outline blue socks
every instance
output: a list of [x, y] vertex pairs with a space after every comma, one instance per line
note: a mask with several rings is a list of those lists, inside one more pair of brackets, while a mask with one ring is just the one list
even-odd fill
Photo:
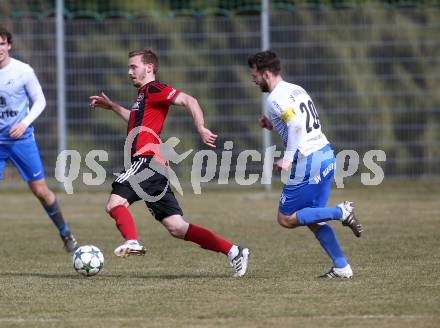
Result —
[[46, 212], [58, 230], [60, 235], [62, 238], [67, 236], [70, 234], [70, 230], [66, 222], [65, 222], [57, 199], [56, 198], [54, 202], [51, 206], [43, 205], [43, 206]]
[[296, 217], [300, 225], [310, 225], [316, 223], [332, 220], [336, 220], [342, 218], [342, 211], [339, 207], [327, 208], [326, 207], [322, 208], [312, 208], [304, 208], [296, 212]]
[[[331, 259], [335, 268], [344, 268], [348, 263], [340, 247], [333, 229], [328, 225], [326, 224], [319, 227], [315, 232], [315, 236], [320, 243], [322, 247]], [[304, 208], [296, 212], [296, 217], [300, 225], [308, 225], [333, 220], [339, 220], [342, 216], [342, 210], [338, 207], [333, 207], [331, 208]]]
[[329, 225], [326, 224], [321, 226], [316, 230], [315, 235], [322, 247], [326, 252], [331, 259], [335, 268], [344, 268], [348, 263], [339, 245], [333, 230]]

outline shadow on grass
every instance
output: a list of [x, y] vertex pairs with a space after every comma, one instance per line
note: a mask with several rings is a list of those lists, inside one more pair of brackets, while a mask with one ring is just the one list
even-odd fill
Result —
[[168, 280], [189, 279], [195, 279], [199, 278], [201, 279], [208, 278], [212, 279], [213, 278], [230, 278], [231, 276], [227, 274], [223, 274], [203, 273], [194, 273], [172, 274], [159, 274], [155, 273], [157, 274], [143, 274], [139, 275], [139, 274], [132, 276], [126, 276], [120, 275], [120, 277], [125, 277], [143, 279], [164, 279]]
[[96, 275], [97, 276], [86, 277], [79, 274], [67, 274], [45, 273], [40, 273], [34, 272], [30, 273], [22, 272], [0, 272], [0, 277], [36, 277], [54, 279], [83, 279], [87, 278], [94, 279], [95, 277], [106, 278], [116, 278], [120, 279], [126, 278], [133, 279], [161, 279], [172, 280], [185, 279], [224, 278], [230, 278], [230, 275], [224, 274], [200, 273], [187, 274], [189, 273], [170, 275], [172, 274], [141, 274], [137, 273], [133, 274], [128, 273], [124, 274], [108, 274], [104, 273]]

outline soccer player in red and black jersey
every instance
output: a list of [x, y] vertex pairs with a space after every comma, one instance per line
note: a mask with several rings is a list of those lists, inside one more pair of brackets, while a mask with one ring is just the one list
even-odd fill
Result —
[[[92, 108], [99, 107], [113, 111], [128, 123], [128, 134], [131, 156], [131, 167], [121, 172], [112, 185], [112, 191], [105, 209], [116, 222], [116, 226], [125, 240], [124, 244], [115, 249], [115, 255], [122, 257], [126, 257], [130, 255], [145, 255], [145, 248], [139, 243], [134, 221], [128, 209], [132, 203], [142, 199], [134, 189], [130, 181], [131, 177], [155, 164], [164, 162], [159, 153], [160, 140], [158, 139], [166, 116], [171, 105], [183, 106], [192, 116], [196, 129], [204, 144], [214, 149], [217, 136], [204, 126], [203, 112], [195, 98], [185, 93], [157, 81], [155, 76], [159, 65], [157, 55], [150, 49], [132, 51], [129, 53], [128, 68], [128, 75], [134, 86], [138, 88], [138, 95], [131, 109], [124, 108], [109, 99], [104, 93], [90, 97]], [[153, 174], [139, 184], [142, 189], [147, 195], [158, 196], [159, 200], [144, 199], [149, 210], [153, 215], [169, 232], [174, 237], [193, 242], [206, 249], [226, 254], [234, 270], [234, 277], [240, 277], [245, 275], [250, 251], [226, 240], [203, 227], [186, 222], [183, 217], [183, 213], [169, 185], [169, 181], [165, 175], [150, 170]]]

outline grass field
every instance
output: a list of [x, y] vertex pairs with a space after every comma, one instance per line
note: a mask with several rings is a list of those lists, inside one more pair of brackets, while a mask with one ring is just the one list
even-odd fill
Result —
[[315, 277], [330, 268], [330, 262], [306, 228], [289, 230], [279, 227], [275, 220], [278, 192], [267, 194], [260, 191], [207, 191], [198, 197], [188, 192], [180, 201], [188, 220], [206, 226], [229, 239], [251, 248], [249, 275], [241, 279], [231, 279], [232, 270], [223, 255], [202, 250], [193, 244], [171, 238], [159, 223], [154, 221], [141, 202], [132, 207], [140, 235], [148, 250], [146, 256], [120, 259], [112, 255], [112, 250], [122, 242], [113, 222], [103, 211], [107, 193], [81, 193], [70, 196], [60, 195], [61, 203], [80, 244], [93, 244], [101, 248], [106, 258], [104, 269], [98, 276], [87, 278], [78, 275], [71, 267], [71, 257], [65, 253], [52, 225], [35, 199], [28, 193], [0, 193], [0, 327], [215, 327], [438, 327], [440, 320], [440, 185], [424, 183], [407, 185], [394, 183], [376, 187], [354, 187], [333, 191], [330, 204], [347, 199], [355, 200], [357, 212], [365, 227], [364, 236], [357, 240], [350, 231], [336, 222], [332, 224], [356, 275], [351, 281], [323, 281]]

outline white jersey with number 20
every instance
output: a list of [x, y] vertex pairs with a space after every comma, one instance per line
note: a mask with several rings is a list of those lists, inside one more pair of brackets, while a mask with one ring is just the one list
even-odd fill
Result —
[[322, 132], [318, 114], [314, 104], [311, 98], [305, 90], [300, 86], [283, 81], [280, 81], [268, 96], [267, 101], [267, 113], [275, 131], [280, 135], [286, 148], [284, 159], [291, 162], [297, 150], [304, 157], [322, 148], [329, 143], [326, 137]]

